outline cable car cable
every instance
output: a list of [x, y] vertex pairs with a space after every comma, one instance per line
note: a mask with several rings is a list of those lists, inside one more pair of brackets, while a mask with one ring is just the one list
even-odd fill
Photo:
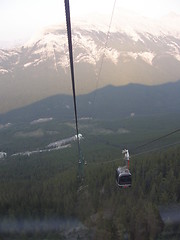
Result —
[[[180, 131], [180, 127], [179, 129], [177, 129], [166, 134], [152, 140], [136, 147], [133, 149], [131, 149], [131, 152], [143, 147], [148, 145], [152, 143], [160, 140], [176, 133]], [[121, 146], [117, 144], [110, 143], [109, 141], [101, 139], [102, 138], [96, 137], [96, 139], [100, 139], [98, 140], [106, 144], [107, 145], [111, 146], [115, 148], [120, 148]]]
[[152, 140], [144, 144], [140, 145], [133, 150], [136, 150], [143, 147], [148, 145], [152, 143], [160, 140], [167, 137], [180, 131], [180, 129], [176, 129], [176, 130], [162, 136]]
[[74, 108], [75, 122], [76, 126], [77, 140], [78, 149], [79, 161], [79, 173], [81, 179], [83, 176], [82, 162], [83, 162], [82, 154], [80, 146], [79, 134], [78, 121], [77, 107], [76, 100], [75, 82], [74, 73], [74, 67], [73, 54], [72, 39], [71, 28], [71, 24], [70, 9], [69, 0], [64, 0], [65, 8], [66, 19], [67, 35], [68, 39], [69, 55], [70, 62], [71, 76], [72, 84], [73, 98]]
[[149, 152], [154, 152], [162, 149], [174, 146], [180, 144], [180, 141], [166, 145], [156, 148], [154, 148], [150, 150], [145, 151], [131, 155], [134, 157], [144, 154], [151, 153]]
[[[145, 154], [152, 152], [153, 152], [166, 148], [174, 146], [180, 144], [180, 141], [166, 145], [163, 146], [158, 148], [154, 148], [150, 150], [144, 151], [136, 154], [132, 154], [131, 157], [135, 157], [140, 155]], [[123, 158], [118, 158], [108, 161], [94, 162], [88, 163], [91, 164], [98, 164], [96, 165], [102, 164], [106, 164], [118, 161], [123, 160]]]
[[99, 83], [100, 77], [102, 70], [103, 65], [105, 57], [105, 52], [107, 48], [108, 41], [110, 36], [110, 32], [113, 18], [116, 4], [116, 0], [114, 0], [113, 8], [112, 11], [110, 21], [108, 28], [108, 30], [106, 34], [106, 39], [105, 41], [103, 54], [102, 56], [99, 70], [96, 81], [96, 86], [94, 92], [94, 97], [92, 101], [92, 102], [94, 106], [95, 98], [96, 100], [97, 91]]

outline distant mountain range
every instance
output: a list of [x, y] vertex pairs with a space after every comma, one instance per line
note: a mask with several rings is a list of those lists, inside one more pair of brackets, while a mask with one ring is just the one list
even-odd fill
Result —
[[[78, 94], [88, 93], [96, 89], [97, 85], [101, 88], [110, 84], [117, 86], [129, 83], [141, 83], [151, 85], [180, 80], [180, 16], [173, 14], [159, 21], [151, 20], [131, 15], [123, 16], [117, 14], [113, 21], [111, 32], [106, 49], [104, 48], [107, 36], [107, 25], [106, 28], [99, 16], [90, 24], [84, 22], [72, 23], [73, 47], [74, 51], [75, 67], [76, 88]], [[23, 46], [15, 49], [0, 50], [0, 112], [6, 112], [12, 109], [18, 108], [56, 94], [71, 94], [71, 83], [69, 69], [69, 61], [66, 31], [65, 26], [58, 26], [50, 27], [42, 31], [39, 35], [35, 36]], [[104, 60], [99, 80], [97, 80], [101, 66], [101, 60], [104, 55]]]
[[[156, 86], [148, 86], [137, 84], [131, 84], [124, 86], [116, 87], [112, 86], [108, 86], [98, 90], [89, 94], [81, 95], [77, 97], [77, 101], [78, 115], [80, 119], [88, 118], [101, 119], [117, 119], [126, 117], [143, 116], [148, 116], [162, 114], [180, 114], [180, 81], [173, 83], [169, 83]], [[63, 121], [74, 120], [74, 115], [72, 95], [55, 95], [22, 108], [11, 111], [5, 114], [0, 114], [0, 124], [23, 122], [43, 122], [43, 119], [57, 119]]]

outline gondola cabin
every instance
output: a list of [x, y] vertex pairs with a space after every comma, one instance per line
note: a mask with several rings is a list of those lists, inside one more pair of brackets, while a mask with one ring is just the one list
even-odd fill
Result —
[[126, 166], [122, 167], [118, 167], [116, 170], [116, 181], [117, 185], [121, 188], [124, 188], [131, 187], [132, 182], [131, 175], [130, 171], [129, 170]]

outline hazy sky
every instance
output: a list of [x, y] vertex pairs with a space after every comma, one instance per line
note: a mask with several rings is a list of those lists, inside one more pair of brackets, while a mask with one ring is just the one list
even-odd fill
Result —
[[[64, 5], [64, 0], [0, 0], [0, 42], [6, 42], [21, 40], [25, 40], [29, 39], [32, 34], [43, 27], [46, 26], [60, 23], [65, 20]], [[116, 0], [116, 8], [122, 8], [136, 12], [142, 15], [155, 18], [160, 17], [167, 14], [172, 11], [180, 14], [180, 0]], [[84, 14], [88, 19], [88, 14], [97, 13], [105, 13], [111, 15], [112, 10], [113, 6], [114, 0], [70, 0], [71, 13], [72, 17], [78, 17]]]

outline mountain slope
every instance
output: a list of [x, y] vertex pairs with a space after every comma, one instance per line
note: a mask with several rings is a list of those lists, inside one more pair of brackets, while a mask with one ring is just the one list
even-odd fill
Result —
[[[96, 20], [96, 24], [82, 23], [74, 23], [72, 30], [75, 67], [76, 88], [78, 94], [88, 93], [96, 89], [96, 86], [102, 87], [111, 84], [117, 86], [129, 83], [141, 83], [150, 85], [180, 80], [180, 30], [176, 27], [180, 20], [180, 16], [177, 15], [169, 16], [160, 21], [155, 21], [131, 15], [125, 16], [120, 16], [116, 15], [114, 19], [110, 37], [106, 49], [104, 47], [105, 45], [107, 28], [100, 15]], [[23, 106], [52, 95], [59, 94], [67, 94], [71, 93], [71, 85], [69, 69], [69, 62], [67, 40], [65, 25], [50, 27], [42, 31], [39, 35], [35, 36], [23, 46], [21, 48], [9, 50], [0, 50], [0, 102], [6, 103], [0, 105], [0, 112], [5, 112], [15, 108]], [[101, 62], [104, 55], [104, 60], [99, 81], [97, 77], [101, 68]]]
[[[112, 86], [108, 86], [86, 95], [81, 95], [77, 97], [78, 114], [79, 118], [89, 118], [110, 119], [114, 119], [144, 115], [173, 114], [180, 114], [180, 96], [179, 92], [180, 86], [180, 81], [175, 83], [171, 83], [155, 86], [148, 86], [136, 84], [131, 84], [124, 86], [116, 87]], [[66, 95], [56, 95], [22, 108], [11, 111], [5, 114], [0, 114], [1, 123], [4, 124], [8, 122], [30, 122], [37, 119], [44, 118], [54, 118], [65, 121], [74, 119], [74, 114], [72, 96]]]

